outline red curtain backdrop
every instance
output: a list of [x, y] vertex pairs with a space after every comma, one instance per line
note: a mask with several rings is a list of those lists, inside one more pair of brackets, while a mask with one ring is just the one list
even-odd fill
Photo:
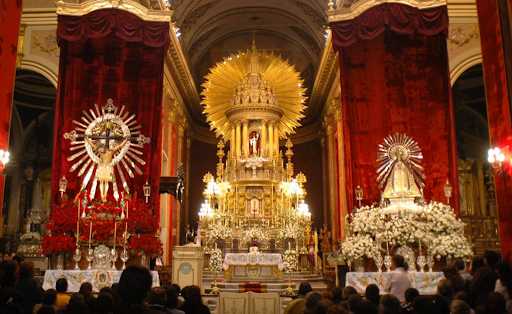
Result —
[[446, 7], [421, 11], [401, 4], [386, 4], [372, 8], [354, 20], [332, 24], [333, 41], [340, 54], [343, 128], [347, 202], [349, 211], [356, 206], [354, 192], [357, 185], [362, 186], [366, 205], [379, 201], [381, 193], [376, 182], [377, 152], [378, 146], [386, 136], [396, 132], [406, 133], [418, 142], [424, 154], [423, 164], [426, 176], [424, 195], [427, 200], [446, 201], [443, 188], [448, 178], [453, 187], [452, 204], [458, 211], [458, 184], [456, 170], [456, 147], [454, 132], [453, 111], [451, 102], [448, 61], [446, 45], [447, 15]]
[[[165, 51], [168, 43], [168, 23], [146, 22], [127, 12], [114, 9], [96, 11], [81, 17], [71, 16], [59, 16], [57, 34], [60, 51], [59, 83], [55, 116], [55, 130], [52, 172], [52, 182], [53, 202], [56, 206], [59, 180], [63, 175], [69, 180], [68, 193], [72, 199], [80, 187], [82, 180], [68, 170], [72, 164], [68, 161], [70, 141], [63, 139], [63, 133], [73, 130], [72, 120], [80, 120], [82, 110], [87, 110], [95, 104], [103, 106], [108, 98], [112, 98], [115, 106], [125, 106], [127, 111], [136, 115], [137, 122], [142, 126], [141, 133], [151, 138], [151, 142], [144, 145], [144, 153], [142, 157], [146, 162], [141, 176], [136, 175], [134, 179], [127, 177], [132, 195], [137, 194], [138, 199], [143, 199], [142, 185], [148, 180], [151, 185], [151, 200], [154, 211], [153, 219], [157, 227], [159, 219], [159, 185], [161, 170], [161, 132], [163, 65]], [[118, 177], [117, 182], [122, 182]]]
[[[9, 145], [9, 135], [11, 114], [16, 68], [16, 63], [18, 36], [20, 25], [21, 9], [22, 7], [21, 0], [0, 0], [0, 149], [8, 149]], [[0, 204], [3, 204], [4, 177], [0, 175]], [[0, 219], [2, 216], [2, 212], [0, 209]]]
[[[507, 81], [502, 33], [497, 1], [493, 0], [477, 0], [477, 5], [481, 38], [481, 43], [485, 84], [486, 91], [487, 111], [490, 135], [492, 145], [502, 145], [512, 134], [512, 119], [510, 110], [509, 95], [509, 91], [507, 88]], [[504, 173], [495, 176], [497, 206], [499, 213], [499, 232], [502, 251], [503, 255], [510, 260], [512, 255], [512, 180], [509, 174]]]

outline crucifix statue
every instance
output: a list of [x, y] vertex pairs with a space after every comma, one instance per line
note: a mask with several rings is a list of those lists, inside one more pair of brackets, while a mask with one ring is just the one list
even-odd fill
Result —
[[[126, 145], [129, 139], [124, 137], [113, 134], [113, 125], [110, 121], [103, 125], [103, 131], [98, 135], [85, 136], [85, 140], [93, 149], [97, 154], [99, 158], [98, 165], [95, 174], [95, 178], [99, 184], [101, 198], [102, 202], [106, 202], [109, 188], [109, 183], [115, 181], [113, 165], [114, 167], [113, 159], [115, 154]], [[122, 141], [113, 147], [111, 147], [111, 141], [117, 142]]]

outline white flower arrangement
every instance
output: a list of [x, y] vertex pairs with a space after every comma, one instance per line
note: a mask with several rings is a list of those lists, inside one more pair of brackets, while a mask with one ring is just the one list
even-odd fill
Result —
[[213, 272], [219, 272], [223, 270], [223, 264], [224, 260], [222, 252], [219, 248], [214, 248], [209, 251], [210, 255], [209, 264], [209, 270]]
[[290, 272], [294, 271], [298, 269], [298, 258], [297, 251], [292, 249], [289, 249], [284, 252], [283, 257], [283, 267], [285, 272]]
[[468, 241], [464, 236], [464, 223], [457, 217], [450, 206], [440, 203], [433, 202], [423, 205], [417, 205], [422, 209], [418, 211], [403, 211], [396, 213], [384, 213], [381, 207], [375, 206], [366, 206], [359, 208], [350, 217], [349, 231], [353, 234], [342, 243], [342, 255], [350, 261], [364, 256], [372, 258], [381, 250], [381, 243], [387, 243], [391, 246], [404, 246], [410, 244], [415, 245], [421, 241], [424, 248], [429, 248], [429, 252], [434, 255], [458, 257], [468, 257], [472, 255], [471, 247]]
[[242, 239], [245, 242], [249, 242], [253, 240], [262, 241], [268, 241], [269, 237], [267, 233], [261, 228], [255, 227], [251, 227], [244, 232]]
[[303, 229], [301, 229], [300, 225], [292, 222], [293, 223], [288, 223], [286, 224], [279, 230], [277, 239], [285, 240], [291, 238], [295, 239], [300, 238], [303, 234]]
[[208, 239], [213, 241], [218, 240], [227, 239], [231, 238], [232, 234], [232, 230], [228, 226], [218, 223], [211, 225], [208, 227], [207, 234]]
[[346, 240], [342, 242], [342, 256], [346, 259], [350, 261], [354, 261], [365, 256], [369, 258], [374, 258], [380, 254], [379, 248], [371, 236], [367, 235], [356, 235], [354, 236], [349, 236]]

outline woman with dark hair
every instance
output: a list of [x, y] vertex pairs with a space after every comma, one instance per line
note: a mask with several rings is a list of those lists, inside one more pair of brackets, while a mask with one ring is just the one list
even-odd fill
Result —
[[405, 291], [412, 286], [407, 272], [408, 266], [403, 256], [399, 255], [394, 255], [392, 261], [392, 266], [394, 270], [392, 271], [388, 280], [385, 286], [385, 291], [397, 297], [400, 302], [405, 302]]
[[305, 303], [304, 299], [307, 294], [308, 293], [312, 291], [312, 289], [311, 285], [307, 282], [302, 282], [299, 286], [298, 294], [297, 297], [288, 304], [284, 311], [284, 314], [296, 314], [303, 313], [304, 309]]
[[203, 304], [200, 288], [196, 286], [188, 286], [183, 289], [182, 293], [185, 300], [183, 304], [180, 309], [186, 313], [184, 314], [210, 314], [210, 310], [207, 306]]
[[380, 301], [380, 291], [379, 287], [375, 284], [371, 284], [367, 286], [365, 292], [365, 298], [369, 301], [376, 306], [378, 306]]
[[27, 314], [31, 314], [33, 310], [35, 304], [40, 303], [42, 298], [42, 291], [38, 283], [33, 276], [33, 263], [25, 262], [20, 264], [19, 275], [19, 279], [16, 285], [16, 290], [22, 297], [22, 303], [23, 313]]
[[497, 267], [498, 279], [495, 286], [495, 292], [502, 294], [505, 300], [508, 313], [512, 313], [512, 270], [509, 264], [505, 262], [501, 262]]

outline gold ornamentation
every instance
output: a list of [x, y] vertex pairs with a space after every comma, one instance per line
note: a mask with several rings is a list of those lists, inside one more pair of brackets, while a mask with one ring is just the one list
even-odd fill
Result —
[[91, 183], [90, 197], [94, 198], [98, 184], [102, 201], [106, 201], [110, 184], [112, 184], [114, 199], [119, 200], [119, 194], [115, 171], [121, 180], [124, 191], [129, 194], [129, 190], [124, 171], [132, 179], [135, 173], [140, 175], [143, 173], [139, 166], [144, 166], [145, 162], [142, 158], [144, 144], [149, 143], [150, 139], [141, 134], [140, 130], [141, 126], [137, 124], [136, 116], [126, 111], [123, 105], [119, 111], [111, 99], [107, 99], [107, 104], [100, 109], [96, 104], [93, 109], [82, 111], [82, 118], [78, 121], [74, 119], [72, 123], [76, 126], [74, 130], [64, 133], [63, 137], [71, 142], [70, 150], [72, 154], [66, 159], [72, 163], [70, 170], [72, 172], [78, 171], [78, 176], [83, 176], [82, 189], [86, 188]]
[[305, 93], [299, 73], [289, 64], [281, 58], [268, 53], [258, 52], [253, 43], [253, 48], [249, 51], [231, 56], [216, 65], [207, 76], [204, 84], [203, 97], [204, 112], [211, 127], [217, 135], [226, 138], [230, 138], [233, 129], [228, 117], [229, 113], [233, 114], [237, 110], [257, 112], [273, 110], [280, 119], [276, 128], [281, 138], [292, 133], [296, 127], [300, 126], [299, 120], [303, 117]]
[[70, 3], [63, 0], [56, 1], [57, 10], [56, 11], [57, 15], [64, 15], [81, 16], [102, 9], [120, 9], [131, 13], [146, 21], [165, 22], [170, 22], [172, 12], [168, 10], [162, 2], [158, 1], [159, 5], [155, 6], [151, 5], [155, 1], [149, 1], [148, 7], [145, 6], [134, 0], [92, 0], [84, 1], [81, 3]]
[[329, 22], [334, 22], [350, 20], [355, 18], [362, 14], [366, 11], [376, 6], [386, 3], [395, 3], [402, 4], [420, 9], [420, 10], [433, 8], [447, 5], [446, 0], [347, 0], [342, 2], [340, 6], [334, 10], [328, 10], [329, 18]]

